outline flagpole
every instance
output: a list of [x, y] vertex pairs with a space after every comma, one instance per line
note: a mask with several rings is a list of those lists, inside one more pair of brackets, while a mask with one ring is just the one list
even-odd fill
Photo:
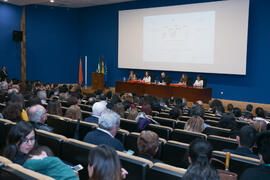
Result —
[[85, 87], [87, 87], [87, 56], [85, 56]]

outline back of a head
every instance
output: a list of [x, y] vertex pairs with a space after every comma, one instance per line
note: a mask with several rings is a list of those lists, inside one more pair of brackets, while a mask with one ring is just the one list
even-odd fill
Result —
[[17, 103], [21, 104], [22, 108], [24, 108], [24, 98], [22, 94], [15, 94], [17, 93], [13, 94], [10, 98], [10, 102]]
[[240, 140], [240, 145], [243, 147], [249, 148], [253, 147], [254, 144], [256, 139], [256, 133], [255, 129], [251, 126], [250, 125], [247, 125], [243, 126], [240, 130], [239, 134]]
[[8, 103], [8, 104], [4, 109], [2, 113], [4, 118], [15, 122], [19, 121], [23, 118], [21, 118], [22, 108], [20, 104], [18, 103]]
[[120, 123], [120, 116], [118, 114], [111, 110], [105, 110], [101, 115], [99, 119], [99, 127], [102, 129], [109, 131], [115, 126], [119, 127]]
[[39, 105], [37, 104], [41, 105], [41, 99], [37, 96], [33, 96], [29, 98], [27, 105], [27, 106], [31, 107], [29, 106]]
[[62, 112], [61, 106], [60, 102], [56, 100], [53, 100], [48, 102], [47, 110], [49, 114], [57, 115], [61, 116], [63, 115]]
[[149, 131], [142, 131], [140, 134], [140, 135], [137, 140], [137, 145], [139, 153], [139, 154], [143, 154], [148, 155], [151, 157], [154, 157], [158, 149], [159, 137], [155, 132]]
[[54, 154], [51, 149], [47, 146], [38, 146], [34, 148], [33, 147], [33, 151], [32, 149], [29, 153], [31, 156], [34, 155], [41, 155], [42, 151], [44, 151], [47, 155], [48, 156], [52, 156], [50, 157], [54, 156]]
[[100, 117], [103, 111], [106, 110], [106, 104], [102, 102], [98, 102], [94, 103], [94, 104], [92, 108], [93, 114], [94, 115]]
[[189, 147], [189, 155], [191, 162], [191, 163], [182, 179], [185, 180], [219, 180], [219, 176], [216, 171], [215, 169], [211, 168], [210, 164], [209, 166], [209, 161], [211, 157], [212, 153], [212, 147], [210, 143], [205, 140], [197, 139], [193, 141], [192, 142]]
[[47, 96], [46, 91], [42, 90], [37, 92], [37, 96], [42, 100], [46, 100]]
[[190, 116], [198, 116], [202, 118], [204, 118], [204, 111], [202, 107], [198, 105], [194, 105], [196, 106], [191, 107], [190, 112]]
[[252, 124], [257, 133], [260, 133], [266, 130], [267, 126], [266, 122], [262, 120], [257, 120], [252, 123]]
[[65, 114], [65, 117], [67, 117], [75, 120], [80, 119], [81, 119], [81, 111], [79, 106], [77, 105], [71, 105], [67, 110]]
[[124, 116], [125, 108], [124, 110], [124, 105], [123, 104], [119, 102], [120, 103], [114, 104], [114, 105], [112, 109], [112, 110], [118, 114], [123, 118]]
[[74, 96], [70, 96], [67, 100], [67, 104], [70, 106], [78, 104], [78, 98]]
[[233, 107], [233, 112], [234, 116], [238, 118], [239, 117], [241, 117], [242, 113], [240, 108], [236, 107], [234, 109]]
[[43, 122], [45, 115], [46, 117], [46, 111], [44, 107], [40, 105], [35, 105], [31, 107], [30, 107], [27, 112], [29, 120], [30, 121], [37, 123], [45, 123]]
[[265, 164], [270, 164], [270, 132], [269, 130], [264, 132], [263, 132], [258, 135], [256, 143], [258, 147], [258, 152], [262, 157], [263, 162], [260, 163]]
[[265, 116], [263, 108], [259, 107], [258, 106], [255, 110], [256, 116], [259, 117], [264, 118]]
[[215, 99], [210, 103], [210, 106], [213, 110], [215, 107], [222, 106], [223, 106], [222, 102], [220, 100], [216, 99]]
[[153, 116], [152, 115], [152, 110], [150, 104], [143, 104], [141, 111], [145, 113], [147, 115]]
[[89, 154], [88, 162], [88, 166], [89, 178], [92, 180], [121, 180], [121, 166], [119, 158], [115, 150], [105, 145], [101, 145], [91, 150]]
[[185, 125], [184, 129], [188, 131], [196, 132], [200, 132], [200, 133], [204, 131], [204, 120], [199, 116], [194, 116], [190, 118]]
[[180, 108], [176, 107], [174, 107], [174, 109], [173, 107], [169, 113], [169, 117], [172, 119], [178, 119], [182, 114], [182, 110]]
[[137, 108], [132, 108], [129, 112], [127, 119], [135, 120], [138, 114], [138, 112]]
[[251, 112], [253, 110], [253, 106], [250, 104], [249, 103], [246, 107], [246, 111], [249, 112]]
[[219, 127], [233, 130], [236, 128], [236, 122], [233, 114], [231, 113], [226, 113], [224, 114], [223, 114], [219, 122]]
[[228, 104], [227, 106], [227, 110], [228, 112], [232, 112], [234, 107], [233, 106], [232, 104]]

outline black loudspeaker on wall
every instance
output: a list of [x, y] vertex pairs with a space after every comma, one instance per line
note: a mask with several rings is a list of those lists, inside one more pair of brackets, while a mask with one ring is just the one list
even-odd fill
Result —
[[21, 42], [22, 41], [23, 33], [22, 31], [18, 31], [14, 30], [13, 33], [13, 40], [17, 42]]

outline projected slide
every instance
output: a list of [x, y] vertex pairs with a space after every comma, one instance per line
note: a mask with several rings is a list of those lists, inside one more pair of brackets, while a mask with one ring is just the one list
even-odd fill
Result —
[[208, 11], [204, 12], [199, 12], [163, 15], [149, 16], [145, 16], [143, 19], [143, 61], [148, 62], [162, 62], [185, 63], [210, 64], [214, 64], [215, 30], [215, 11]]

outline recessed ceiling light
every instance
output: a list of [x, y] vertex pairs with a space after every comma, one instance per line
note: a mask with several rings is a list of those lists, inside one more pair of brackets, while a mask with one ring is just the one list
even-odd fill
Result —
[[4, 2], [7, 2], [9, 0], [4, 0]]
[[50, 0], [51, 4], [52, 3], [56, 2], [54, 0]]

